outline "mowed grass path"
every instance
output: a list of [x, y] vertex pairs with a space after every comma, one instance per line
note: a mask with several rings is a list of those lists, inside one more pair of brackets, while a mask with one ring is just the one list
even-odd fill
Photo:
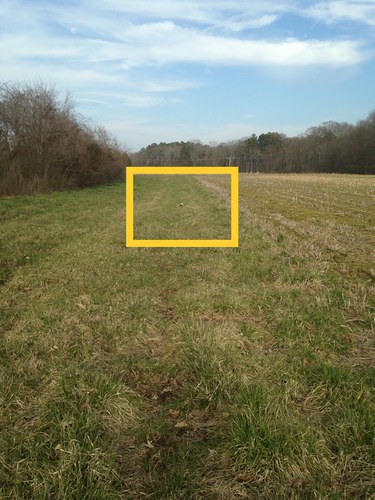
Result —
[[[372, 242], [374, 177], [341, 176], [241, 176], [240, 249], [125, 249], [124, 185], [118, 184], [94, 189], [0, 200], [1, 275], [0, 304], [0, 498], [312, 498], [370, 497], [375, 494], [374, 329], [374, 283], [370, 260], [355, 241]], [[211, 222], [218, 210], [227, 210], [227, 200], [219, 204], [220, 178], [212, 180], [216, 192], [192, 178], [185, 182], [189, 192], [204, 194], [201, 205]], [[137, 202], [141, 212], [155, 195], [153, 182], [139, 185]], [[323, 185], [326, 191], [331, 210], [321, 209]], [[155, 218], [161, 218], [164, 205], [155, 206]], [[195, 224], [197, 213], [192, 212], [190, 224]]]
[[[134, 179], [134, 231], [136, 239], [230, 239], [231, 234], [230, 219], [230, 208], [217, 193], [203, 188], [197, 180], [188, 175], [136, 175]], [[230, 175], [215, 176], [222, 184], [224, 190], [230, 194]]]

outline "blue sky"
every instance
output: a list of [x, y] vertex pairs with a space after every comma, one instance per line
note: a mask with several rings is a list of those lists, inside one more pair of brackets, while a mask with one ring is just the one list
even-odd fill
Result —
[[375, 109], [375, 1], [349, 0], [304, 1], [299, 0], [82, 0], [0, 0], [0, 80], [32, 83], [40, 80], [52, 84], [63, 93], [70, 90], [79, 111], [95, 124], [104, 125], [132, 152], [153, 142], [198, 139], [208, 143], [230, 140], [270, 131], [282, 132], [290, 136], [302, 133], [309, 127], [330, 120], [354, 123]]

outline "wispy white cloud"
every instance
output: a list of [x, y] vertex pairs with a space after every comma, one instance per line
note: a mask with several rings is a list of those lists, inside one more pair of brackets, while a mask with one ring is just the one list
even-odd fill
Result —
[[158, 104], [162, 101], [162, 98], [156, 95], [150, 95], [145, 93], [139, 92], [138, 93], [125, 91], [123, 92], [94, 91], [93, 91], [88, 95], [101, 98], [102, 100], [106, 99], [108, 103], [115, 103], [125, 105], [130, 107], [145, 108], [149, 108], [154, 106]]
[[240, 16], [236, 16], [232, 18], [216, 23], [216, 25], [212, 28], [216, 30], [219, 28], [222, 28], [234, 32], [238, 32], [243, 31], [249, 29], [255, 29], [260, 28], [271, 25], [273, 23], [278, 19], [279, 15], [270, 14], [266, 14], [258, 17]]
[[130, 27], [127, 33], [128, 41], [135, 49], [132, 54], [124, 55], [124, 62], [131, 67], [146, 64], [167, 64], [181, 62], [229, 65], [266, 65], [285, 66], [326, 64], [336, 66], [342, 66], [356, 64], [366, 59], [368, 55], [357, 42], [349, 40], [300, 40], [292, 38], [277, 41], [257, 39], [244, 39], [233, 37], [217, 36], [200, 32], [195, 29], [178, 26], [171, 22], [162, 22], [144, 24]]
[[201, 25], [223, 27], [237, 31], [242, 29], [262, 27], [273, 22], [279, 14], [291, 10], [295, 2], [291, 1], [276, 0], [271, 2], [266, 0], [238, 0], [234, 2], [230, 0], [178, 0], [139, 0], [135, 2], [130, 2], [119, 0], [108, 0], [104, 3], [100, 0], [85, 0], [88, 7], [94, 6], [98, 9], [107, 12], [124, 13], [133, 15], [141, 19], [160, 19], [197, 23]]
[[159, 93], [172, 92], [190, 89], [202, 87], [203, 85], [202, 83], [196, 80], [190, 79], [181, 79], [179, 80], [167, 77], [161, 80], [151, 79], [140, 82], [137, 83], [137, 88], [144, 91], [154, 93]]
[[306, 10], [306, 14], [321, 21], [328, 23], [336, 23], [345, 20], [354, 21], [372, 26], [375, 26], [375, 1], [349, 0], [334, 0], [332, 1], [319, 2]]

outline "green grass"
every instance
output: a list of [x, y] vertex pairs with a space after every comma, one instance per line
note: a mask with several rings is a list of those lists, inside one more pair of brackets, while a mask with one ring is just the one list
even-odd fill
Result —
[[[135, 239], [230, 239], [230, 212], [219, 195], [204, 188], [194, 176], [184, 175], [136, 175], [134, 185], [134, 210], [135, 216], [134, 225]], [[230, 179], [228, 175], [224, 175], [222, 181], [225, 185], [230, 186]]]
[[[173, 498], [369, 498], [375, 494], [374, 327], [373, 233], [365, 220], [373, 220], [375, 177], [243, 175], [240, 180], [240, 247], [236, 249], [163, 249], [125, 248], [125, 187], [121, 184], [70, 192], [0, 200], [0, 498]], [[227, 230], [228, 206], [223, 178], [201, 180], [190, 178], [138, 179], [135, 187], [139, 235], [152, 238], [200, 234], [204, 238], [217, 238]]]

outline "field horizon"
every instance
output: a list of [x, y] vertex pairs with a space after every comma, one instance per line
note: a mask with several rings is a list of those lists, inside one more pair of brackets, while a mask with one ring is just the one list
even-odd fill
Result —
[[[148, 498], [152, 499], [211, 498], [373, 498], [375, 470], [375, 176], [315, 174], [240, 174], [240, 236], [238, 248], [125, 248], [125, 184], [119, 183], [72, 191], [0, 199], [0, 498]], [[192, 177], [156, 185], [151, 179], [138, 179], [136, 195], [137, 212], [136, 229], [150, 237], [168, 233], [221, 237], [227, 229], [230, 190], [223, 176]], [[154, 194], [174, 192], [176, 199]]]

